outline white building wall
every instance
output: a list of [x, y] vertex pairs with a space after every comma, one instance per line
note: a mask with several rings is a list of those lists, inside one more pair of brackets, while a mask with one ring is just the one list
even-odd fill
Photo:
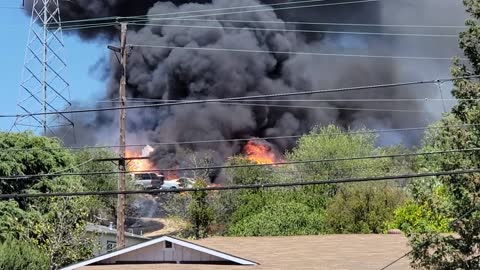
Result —
[[112, 264], [122, 262], [174, 262], [178, 263], [185, 262], [197, 262], [222, 261], [226, 261], [226, 260], [204, 253], [188, 248], [174, 244], [172, 242], [172, 248], [165, 248], [165, 242], [161, 242], [156, 244], [137, 250], [108, 259], [103, 262], [106, 264]]
[[[116, 242], [116, 235], [112, 234], [107, 234], [101, 233], [103, 234], [94, 234], [94, 237], [98, 237], [99, 245], [100, 245], [99, 249], [95, 251], [95, 256], [96, 256], [107, 253], [108, 252], [112, 250], [108, 250], [108, 244], [111, 243], [115, 244]], [[125, 243], [126, 247], [127, 247], [141, 243], [142, 243], [148, 240], [146, 239], [137, 238], [133, 237], [129, 237], [127, 234], [125, 237]]]

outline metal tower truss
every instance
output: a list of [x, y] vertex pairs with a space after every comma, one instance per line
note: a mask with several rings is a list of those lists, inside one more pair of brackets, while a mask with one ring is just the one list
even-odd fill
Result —
[[[64, 52], [64, 45], [58, 0], [34, 0], [33, 4], [29, 35], [26, 49], [24, 67], [17, 108], [19, 113], [27, 116], [17, 117], [14, 126], [18, 131], [29, 130], [51, 136], [62, 138], [73, 130], [73, 124], [69, 114], [65, 114], [71, 107], [69, 88], [69, 84], [64, 76], [67, 66], [63, 56]], [[42, 115], [30, 115], [28, 114], [42, 113]]]

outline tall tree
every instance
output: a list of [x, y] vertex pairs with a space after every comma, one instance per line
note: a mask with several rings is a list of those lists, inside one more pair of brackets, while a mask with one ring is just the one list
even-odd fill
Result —
[[[382, 232], [386, 223], [392, 219], [394, 209], [403, 199], [403, 190], [397, 185], [389, 183], [359, 183], [355, 185], [328, 186], [324, 185], [300, 187], [292, 189], [283, 188], [263, 190], [241, 191], [231, 197], [233, 209], [229, 222], [228, 235], [290, 235], [315, 234], [328, 232], [343, 233], [368, 232]], [[336, 162], [312, 162], [301, 164], [283, 165], [267, 169], [257, 167], [235, 168], [228, 176], [235, 183], [246, 184], [268, 182], [292, 182], [381, 175], [404, 166], [402, 162], [394, 162], [390, 159], [362, 159]], [[384, 154], [385, 151], [394, 152], [398, 149], [384, 149], [375, 146], [375, 136], [369, 133], [348, 134], [338, 127], [331, 125], [320, 128], [314, 128], [311, 132], [300, 139], [296, 148], [286, 155], [286, 160], [297, 161], [357, 157]]]
[[[64, 149], [58, 140], [46, 137], [36, 136], [32, 133], [0, 133], [0, 176], [25, 175], [29, 175], [40, 174], [59, 171], [71, 167], [75, 164], [75, 158], [65, 149]], [[0, 180], [0, 193], [22, 192], [42, 180], [38, 178], [28, 178], [20, 180]], [[22, 151], [21, 149], [27, 149]]]
[[[2, 230], [0, 234], [0, 243], [11, 237], [31, 243], [44, 252], [50, 259], [49, 264], [54, 269], [85, 258], [91, 255], [93, 250], [93, 244], [85, 235], [84, 226], [87, 220], [87, 215], [92, 205], [89, 197], [74, 197], [68, 198], [52, 197], [50, 198], [37, 198], [0, 201], [0, 226]], [[31, 133], [0, 133], [0, 176], [35, 175], [48, 173], [77, 172], [78, 168], [74, 155], [61, 146], [59, 141], [51, 138], [36, 136]], [[40, 177], [36, 176], [9, 180], [0, 180], [0, 193], [35, 193], [68, 192], [85, 191], [82, 178], [78, 176]]]
[[[450, 223], [450, 230], [455, 233], [452, 235], [442, 235], [430, 232], [419, 234], [412, 234], [410, 240], [413, 250], [411, 257], [413, 266], [417, 268], [432, 269], [478, 269], [480, 264], [480, 174], [469, 174], [467, 175], [454, 175], [439, 177], [435, 179], [442, 188], [449, 203], [431, 205], [436, 213], [444, 212], [455, 221]], [[478, 78], [455, 79], [453, 94], [459, 101], [450, 114], [439, 122], [442, 129], [430, 133], [426, 142], [426, 147], [432, 147], [438, 149], [467, 148], [480, 148], [480, 105], [478, 101], [480, 97], [480, 84]], [[457, 77], [480, 75], [480, 2], [476, 0], [463, 0], [464, 5], [471, 17], [466, 23], [467, 29], [460, 34], [460, 47], [464, 52], [469, 61], [469, 64], [456, 61], [452, 70], [453, 75]], [[480, 168], [480, 156], [478, 152], [470, 152], [468, 153], [458, 153], [441, 156], [427, 162], [426, 170], [448, 170]]]

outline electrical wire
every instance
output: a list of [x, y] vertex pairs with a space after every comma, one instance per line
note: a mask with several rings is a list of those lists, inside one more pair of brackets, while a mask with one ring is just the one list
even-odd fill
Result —
[[[241, 49], [227, 48], [205, 47], [189, 47], [166, 45], [158, 45], [136, 44], [128, 44], [128, 46], [133, 47], [153, 48], [166, 49], [172, 49], [191, 50], [200, 51], [223, 52], [250, 53], [262, 53], [275, 54], [298, 55], [323, 56], [324, 57], [348, 57], [361, 58], [384, 59], [421, 60], [425, 60], [452, 61], [454, 57], [435, 57], [413, 56], [378, 55], [358, 54], [321, 53], [317, 52], [295, 51], [280, 51], [253, 49]], [[463, 61], [468, 59], [465, 58], [458, 58]]]
[[329, 26], [341, 26], [364, 27], [371, 27], [394, 28], [436, 28], [459, 29], [463, 30], [467, 28], [466, 26], [458, 25], [424, 25], [402, 24], [373, 24], [351, 23], [327, 22], [318, 22], [296, 21], [287, 21], [277, 20], [273, 21], [259, 20], [250, 20], [228, 19], [214, 19], [176, 18], [169, 18], [165, 19], [158, 19], [155, 21], [163, 21], [161, 20], [170, 21], [188, 21], [211, 22], [220, 22], [243, 23], [253, 23], [276, 24], [284, 24], [288, 25], [291, 24], [295, 25], [299, 24], [304, 25]]
[[125, 195], [134, 194], [151, 194], [174, 193], [209, 191], [241, 190], [250, 189], [259, 189], [281, 187], [293, 187], [300, 186], [323, 185], [346, 183], [370, 182], [390, 180], [418, 178], [467, 174], [480, 173], [480, 169], [462, 169], [464, 170], [433, 172], [427, 173], [410, 174], [387, 176], [356, 178], [343, 178], [330, 180], [326, 180], [302, 182], [270, 183], [262, 184], [240, 185], [222, 186], [215, 186], [203, 188], [166, 189], [147, 190], [107, 191], [68, 192], [36, 193], [22, 193], [0, 194], [0, 199], [27, 198], [58, 197], [87, 196], [103, 196], [125, 194]]
[[[256, 23], [285, 24], [289, 25], [290, 24], [319, 25], [341, 26], [362, 27], [371, 27], [394, 28], [429, 28], [436, 29], [440, 28], [453, 29], [458, 29], [462, 30], [466, 28], [465, 26], [430, 25], [399, 25], [377, 24], [360, 24], [338, 23], [305, 22], [274, 21], [267, 21], [255, 20], [251, 21], [245, 20], [212, 19], [194, 19], [169, 18], [165, 19], [157, 19], [154, 21], [190, 21], [213, 22], [233, 22]], [[119, 25], [119, 22], [110, 22], [108, 23], [90, 23], [66, 26], [62, 26], [62, 30], [66, 31], [79, 30], [91, 28], [110, 27]], [[400, 33], [400, 35], [408, 35], [430, 36], [428, 35], [438, 36], [434, 34], [418, 34], [414, 33], [410, 34], [405, 33], [405, 34]], [[147, 23], [132, 22], [128, 24], [139, 25], [150, 25]], [[278, 28], [274, 30], [285, 31], [290, 31], [285, 29], [280, 29]], [[344, 32], [338, 31], [330, 31], [333, 33], [342, 33]], [[373, 32], [381, 35], [385, 32]], [[349, 31], [353, 33], [351, 34], [358, 33], [363, 33], [359, 32]], [[453, 36], [448, 34], [444, 36]], [[301, 30], [304, 31], [311, 31], [309, 30]], [[349, 33], [348, 31], [343, 33]], [[392, 35], [398, 35], [393, 33]], [[457, 35], [454, 36], [458, 37]]]
[[71, 170], [84, 166], [84, 165], [89, 163], [95, 160], [95, 158], [90, 158], [92, 159], [88, 159], [88, 160], [76, 165], [72, 166], [68, 168], [63, 169], [56, 172], [54, 173], [56, 174]]
[[[64, 30], [75, 30], [88, 28], [112, 26], [119, 23], [120, 20], [127, 23], [132, 22], [138, 23], [140, 18], [156, 17], [161, 16], [185, 14], [190, 14], [198, 12], [203, 12], [216, 11], [228, 9], [239, 9], [253, 6], [238, 6], [236, 7], [232, 7], [216, 9], [211, 9], [191, 11], [168, 13], [123, 17], [115, 16], [94, 18], [77, 20], [63, 21]], [[286, 24], [324, 25], [337, 26], [373, 27], [390, 27], [413, 28], [440, 28], [461, 29], [465, 29], [465, 26], [437, 25], [409, 25], [379, 24], [363, 24], [327, 22], [292, 22], [277, 20], [279, 21], [265, 21], [257, 20], [253, 21], [243, 20], [238, 20], [218, 19], [214, 20], [204, 19], [195, 19], [191, 16], [187, 17], [153, 18], [156, 20], [168, 20], [213, 21], [236, 22], [251, 22], [255, 23]], [[320, 0], [313, 0], [309, 1], [299, 1], [292, 3], [279, 3], [268, 5], [268, 7], [279, 5], [305, 3], [318, 1]], [[231, 13], [203, 14], [199, 16], [214, 16], [232, 14], [244, 13], [245, 11]], [[366, 1], [353, 1], [355, 2], [334, 3], [326, 4], [329, 5], [337, 5], [361, 3]], [[102, 21], [106, 20], [115, 20], [115, 22], [97, 23], [77, 24], [83, 22]], [[274, 8], [268, 8], [268, 9], [248, 11], [249, 12], [257, 12], [262, 11], [279, 10]], [[252, 7], [265, 7], [265, 5], [258, 5]], [[287, 7], [283, 9], [298, 8], [296, 7]], [[130, 21], [127, 19], [137, 19]], [[302, 6], [306, 8], [311, 6]], [[199, 15], [193, 16], [198, 17]]]
[[181, 28], [208, 29], [237, 30], [260, 31], [270, 31], [289, 32], [312, 33], [336, 34], [351, 35], [365, 35], [388, 36], [397, 36], [420, 37], [430, 37], [453, 38], [458, 38], [458, 34], [435, 34], [401, 33], [377, 32], [368, 32], [346, 31], [319, 30], [292, 29], [269, 28], [247, 27], [218, 26], [206, 25], [190, 25], [168, 24], [139, 23], [129, 23], [132, 25], [147, 26], [170, 27]]
[[[272, 136], [257, 138], [256, 137], [250, 138], [223, 139], [217, 140], [205, 140], [189, 141], [167, 142], [160, 142], [154, 143], [154, 142], [139, 144], [127, 144], [124, 146], [128, 148], [137, 147], [144, 147], [147, 145], [153, 146], [174, 145], [204, 144], [209, 143], [227, 143], [244, 142], [260, 140], [292, 139], [315, 137], [329, 136], [336, 135], [349, 136], [361, 134], [372, 134], [406, 132], [410, 132], [428, 130], [436, 130], [448, 128], [454, 128], [475, 127], [480, 126], [480, 124], [462, 124], [460, 125], [434, 126], [430, 126], [406, 128], [393, 129], [367, 130], [354, 131], [337, 133], [321, 134], [285, 135], [287, 136]], [[99, 145], [95, 146], [69, 146], [61, 147], [39, 148], [7, 148], [1, 149], [2, 152], [23, 151], [55, 150], [62, 150], [66, 149], [75, 150], [96, 149], [115, 148], [120, 148], [120, 145]]]
[[97, 21], [112, 20], [119, 21], [121, 18], [123, 22], [129, 22], [124, 20], [132, 19], [135, 20], [140, 19], [144, 19], [152, 17], [166, 16], [177, 15], [194, 14], [193, 13], [205, 12], [222, 11], [235, 9], [256, 8], [262, 8], [267, 6], [271, 6], [288, 5], [301, 3], [323, 2], [327, 0], [304, 0], [302, 1], [288, 2], [278, 3], [274, 3], [270, 5], [261, 4], [261, 5], [237, 6], [231, 7], [219, 8], [203, 9], [187, 11], [174, 12], [164, 13], [159, 13], [142, 15], [132, 16], [119, 16], [101, 17], [84, 19], [72, 20], [67, 20], [62, 22], [67, 24]]
[[[75, 27], [63, 27], [62, 25], [62, 31], [80, 30], [87, 29], [99, 28], [106, 27], [110, 27], [119, 25], [118, 23], [114, 22], [115, 23], [110, 23], [92, 24], [87, 24], [79, 25]], [[53, 28], [51, 29], [57, 29], [55, 28], [57, 27]]]
[[318, 94], [364, 90], [406, 86], [426, 84], [432, 84], [463, 79], [468, 79], [479, 78], [480, 75], [469, 75], [471, 76], [454, 77], [443, 79], [428, 80], [397, 83], [383, 84], [365, 86], [349, 87], [317, 90], [293, 92], [270, 94], [235, 97], [215, 99], [195, 100], [187, 100], [179, 102], [137, 105], [118, 107], [103, 108], [85, 109], [65, 111], [53, 112], [21, 114], [14, 114], [0, 115], [0, 118], [19, 118], [32, 116], [47, 115], [62, 114], [83, 113], [105, 111], [111, 111], [125, 109], [155, 108], [160, 107], [211, 103], [216, 103], [224, 101], [230, 101], [249, 100], [263, 98], [271, 98], [291, 96]]
[[[318, 22], [292, 21], [284, 21], [280, 20], [276, 21], [254, 20], [245, 20], [223, 19], [203, 19], [175, 18], [171, 18], [159, 19], [155, 19], [155, 21], [168, 21], [166, 22], [175, 21], [188, 22], [192, 21], [199, 22], [219, 22], [242, 23], [256, 23], [273, 24], [292, 25], [297, 25], [330, 26], [340, 26], [361, 27], [365, 27], [370, 28], [374, 27], [391, 28], [411, 28], [418, 29], [422, 28], [441, 29], [454, 29], [463, 30], [467, 28], [466, 26], [456, 25], [427, 25], [405, 24], [378, 24], [352, 23]], [[85, 24], [69, 25], [63, 26], [62, 30], [75, 30], [85, 28], [105, 27], [119, 25], [119, 22], [109, 22], [107, 23], [91, 23]], [[143, 24], [133, 20], [130, 24], [142, 25]]]
[[205, 12], [222, 11], [239, 9], [258, 8], [263, 8], [265, 9], [255, 10], [239, 11], [225, 14], [225, 13], [190, 15], [191, 16], [211, 16], [233, 14], [256, 12], [269, 11], [296, 8], [316, 7], [321, 6], [332, 6], [363, 3], [370, 2], [377, 2], [382, 0], [366, 0], [337, 3], [320, 4], [303, 6], [299, 6], [279, 8], [274, 8], [277, 6], [299, 4], [319, 2], [324, 2], [328, 0], [302, 0], [304, 1], [287, 2], [279, 3], [275, 3], [268, 5], [263, 4], [259, 5], [240, 6], [220, 8], [205, 9], [201, 10], [182, 11], [178, 12], [162, 13], [152, 14], [133, 16], [118, 16], [102, 17], [85, 19], [75, 20], [68, 20], [61, 22], [64, 24], [69, 24], [81, 22], [103, 21], [108, 20], [113, 20], [125, 22], [137, 22], [143, 19], [156, 18], [162, 16], [181, 15]]
[[[350, 4], [354, 4], [370, 2], [376, 2], [381, 0], [364, 0], [360, 1], [356, 1], [337, 3], [321, 4], [301, 6], [288, 7], [278, 8], [272, 8], [256, 10], [231, 12], [223, 13], [209, 14], [193, 15], [181, 17], [165, 18], [152, 18], [142, 21], [149, 21], [175, 19], [186, 19], [198, 17], [212, 16], [227, 15], [243, 13], [259, 12], [264, 11], [280, 10], [302, 8], [314, 7], [325, 6], [329, 6]], [[135, 18], [135, 16], [130, 17], [104, 17], [107, 19], [113, 19], [124, 22], [129, 23], [137, 23], [143, 20], [127, 20], [130, 18]], [[183, 13], [202, 12], [211, 11], [216, 9], [212, 9], [208, 10], [190, 11]], [[162, 14], [156, 14], [146, 15], [151, 17], [156, 16], [161, 16], [170, 15], [167, 13]], [[81, 22], [86, 20], [77, 20], [75, 21], [65, 21], [62, 23]], [[85, 19], [89, 21], [94, 20], [104, 20], [100, 18], [94, 18], [92, 19]], [[68, 30], [75, 30], [73, 25], [72, 28], [65, 28]], [[243, 7], [230, 7], [233, 9], [238, 9]], [[304, 2], [311, 2], [309, 1], [298, 1], [295, 3]], [[279, 3], [282, 4], [295, 4], [293, 3]], [[145, 15], [137, 16], [137, 18], [141, 17]], [[449, 28], [456, 28], [456, 26], [453, 26]], [[276, 4], [272, 4], [271, 6]], [[182, 12], [176, 13], [178, 14]]]
[[224, 102], [218, 104], [228, 105], [241, 106], [263, 107], [284, 108], [307, 109], [313, 109], [332, 110], [336, 110], [359, 111], [369, 111], [384, 112], [419, 113], [428, 113], [428, 111], [422, 110], [418, 110], [396, 109], [392, 109], [370, 108], [365, 108], [343, 107], [321, 106], [313, 106], [291, 105], [265, 104], [257, 103], [222, 103]]
[[16, 9], [14, 10], [20, 9], [21, 10], [25, 8], [20, 7], [6, 6], [0, 6], [0, 9]]
[[[480, 101], [480, 99], [465, 99], [447, 98], [443, 99], [437, 98], [403, 98], [385, 99], [381, 98], [365, 99], [335, 99], [281, 99], [259, 100], [253, 100], [249, 102], [301, 102], [299, 103], [306, 102], [310, 103], [315, 102], [377, 102], [375, 103], [384, 102], [441, 102], [445, 101], [449, 102], [468, 101]], [[174, 102], [183, 101], [180, 99], [166, 99], [132, 98], [128, 98], [126, 102], [129, 103], [157, 103], [162, 101], [165, 102]], [[107, 99], [103, 100], [96, 101], [96, 103], [110, 103], [121, 102], [117, 99]], [[224, 102], [217, 102], [221, 104]]]
[[[10, 176], [0, 177], [0, 180], [15, 180], [35, 178], [48, 177], [73, 176], [92, 175], [105, 175], [127, 173], [147, 173], [151, 172], [180, 171], [216, 170], [223, 169], [232, 169], [258, 167], [268, 167], [286, 165], [302, 164], [321, 163], [358, 160], [390, 158], [407, 157], [416, 156], [435, 155], [453, 153], [463, 153], [480, 151], [480, 148], [470, 148], [466, 149], [452, 149], [448, 150], [427, 152], [411, 153], [400, 154], [380, 155], [376, 155], [356, 157], [350, 157], [314, 160], [292, 161], [277, 162], [270, 164], [250, 164], [232, 165], [210, 166], [196, 167], [174, 168], [155, 169], [145, 170], [119, 171], [97, 172], [60, 173], [53, 173], [17, 176]], [[96, 159], [93, 161], [109, 161], [122, 160], [119, 158], [108, 158], [104, 159]], [[148, 157], [141, 157], [140, 159], [145, 159]]]

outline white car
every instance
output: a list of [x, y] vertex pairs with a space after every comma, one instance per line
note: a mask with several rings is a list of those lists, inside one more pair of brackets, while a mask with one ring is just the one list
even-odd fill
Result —
[[161, 188], [162, 189], [175, 189], [188, 188], [192, 188], [195, 181], [193, 179], [184, 177], [182, 177], [178, 179], [168, 180], [164, 180], [163, 184]]

